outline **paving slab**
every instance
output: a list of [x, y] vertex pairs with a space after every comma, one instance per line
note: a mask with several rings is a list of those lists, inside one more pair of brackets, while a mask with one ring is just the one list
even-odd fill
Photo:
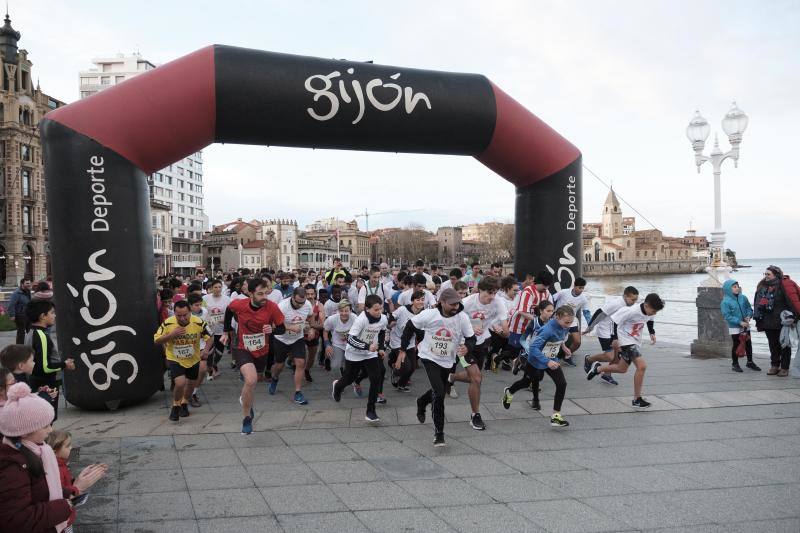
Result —
[[491, 505], [440, 507], [432, 509], [435, 513], [457, 531], [479, 533], [484, 533], [488, 531], [521, 531], [534, 533], [546, 531], [535, 525], [519, 513], [502, 504], [495, 504]]
[[400, 509], [359, 511], [354, 514], [371, 532], [378, 533], [447, 533], [456, 531], [430, 510], [425, 508], [416, 508], [412, 509]]

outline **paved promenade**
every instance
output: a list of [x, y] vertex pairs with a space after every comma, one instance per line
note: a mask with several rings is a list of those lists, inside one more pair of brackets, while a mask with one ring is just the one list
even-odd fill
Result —
[[[291, 381], [284, 372], [277, 396], [269, 397], [262, 383], [257, 392], [255, 435], [240, 435], [239, 384], [233, 371], [201, 388], [204, 405], [178, 424], [167, 421], [167, 396], [160, 392], [146, 404], [119, 412], [87, 413], [73, 407], [62, 409], [58, 427], [69, 429], [81, 451], [78, 466], [101, 461], [110, 464], [110, 474], [80, 510], [77, 532], [142, 532], [383, 531], [574, 532], [607, 531], [800, 532], [800, 379], [768, 377], [765, 372], [732, 373], [728, 360], [691, 360], [682, 346], [644, 346], [649, 365], [644, 394], [653, 404], [650, 412], [631, 411], [632, 374], [620, 377], [618, 388], [587, 381], [581, 368], [566, 368], [568, 400], [563, 411], [571, 426], [562, 430], [549, 427], [552, 383], [545, 378], [541, 414], [525, 404], [531, 393], [518, 393], [510, 410], [503, 409], [499, 401], [504, 386], [513, 381], [509, 371], [485, 375], [481, 411], [489, 429], [480, 433], [469, 427], [465, 385], [458, 384], [459, 399], [446, 399], [447, 448], [432, 448], [432, 426], [417, 424], [413, 399], [427, 384], [423, 373], [414, 374], [411, 394], [396, 393], [387, 383], [388, 405], [379, 406], [379, 427], [364, 427], [364, 402], [347, 391], [338, 406], [329, 397], [331, 378], [323, 369], [314, 369], [314, 382], [305, 389], [311, 405], [303, 407], [290, 403]], [[596, 339], [587, 339], [585, 347], [596, 347]]]

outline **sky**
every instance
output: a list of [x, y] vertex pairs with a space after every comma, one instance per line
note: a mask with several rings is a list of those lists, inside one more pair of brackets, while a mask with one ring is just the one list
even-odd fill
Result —
[[[719, 123], [734, 99], [751, 119], [741, 145], [738, 169], [728, 160], [722, 169], [722, 219], [728, 245], [740, 258], [800, 256], [800, 175], [793, 154], [799, 141], [800, 2], [792, 1], [453, 1], [358, 2], [184, 1], [9, 0], [10, 15], [45, 93], [68, 102], [78, 99], [78, 71], [91, 67], [92, 58], [139, 51], [143, 57], [159, 65], [213, 43], [314, 56], [368, 60], [387, 65], [483, 74], [581, 149], [584, 164], [666, 235], [683, 235], [690, 223], [701, 234], [709, 235], [713, 228], [713, 176], [707, 163], [698, 175], [685, 128], [697, 108], [713, 127], [706, 152], [718, 131], [723, 151], [729, 146]], [[302, 227], [319, 218], [334, 216], [349, 220], [360, 212], [405, 211], [370, 217], [370, 228], [420, 224], [435, 232], [436, 227], [491, 221], [514, 221], [514, 187], [470, 157], [213, 145], [204, 151], [205, 208], [212, 225], [236, 219], [292, 218]], [[599, 221], [607, 188], [584, 170], [583, 222]], [[637, 216], [637, 230], [652, 227], [623, 203], [623, 214]], [[333, 181], [351, 184], [345, 190], [330, 193]]]

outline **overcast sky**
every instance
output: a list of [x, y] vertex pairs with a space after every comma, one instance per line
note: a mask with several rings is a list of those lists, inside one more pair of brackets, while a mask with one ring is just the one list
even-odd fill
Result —
[[[90, 67], [91, 58], [139, 50], [144, 58], [160, 64], [212, 43], [315, 56], [368, 60], [390, 65], [484, 74], [581, 149], [586, 164], [667, 235], [682, 235], [691, 221], [701, 235], [713, 230], [713, 177], [707, 164], [698, 176], [684, 128], [697, 107], [713, 127], [721, 136], [723, 151], [729, 146], [719, 124], [734, 98], [751, 119], [741, 147], [739, 169], [727, 161], [722, 172], [723, 227], [728, 233], [727, 245], [743, 257], [800, 257], [800, 182], [794, 150], [798, 149], [800, 120], [800, 1], [664, 1], [374, 2], [158, 1], [10, 0], [10, 13], [44, 91], [68, 102], [78, 98], [78, 71]], [[332, 216], [348, 219], [360, 211], [423, 210], [372, 217], [371, 228], [420, 223], [433, 230], [439, 226], [514, 219], [514, 188], [473, 159], [466, 157], [369, 153], [214, 145], [205, 151], [205, 207], [213, 225], [237, 218], [296, 218], [301, 227], [317, 218]], [[597, 221], [608, 189], [584, 171], [583, 222]], [[390, 195], [401, 184], [412, 184], [416, 204]], [[331, 194], [331, 182], [342, 183], [341, 177], [353, 184], [350, 189]], [[638, 230], [651, 227], [637, 215]], [[623, 203], [624, 215], [635, 214]]]

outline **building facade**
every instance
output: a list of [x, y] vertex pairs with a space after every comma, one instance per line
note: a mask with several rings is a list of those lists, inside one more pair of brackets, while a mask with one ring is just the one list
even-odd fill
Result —
[[441, 227], [437, 229], [438, 256], [440, 262], [444, 265], [454, 265], [459, 264], [463, 256], [463, 232], [462, 227]]
[[278, 248], [277, 257], [277, 264], [269, 265], [264, 265], [277, 270], [290, 271], [298, 268], [298, 228], [296, 220], [273, 219], [262, 221], [260, 229], [261, 233], [259, 238], [277, 243]]
[[203, 237], [202, 246], [203, 263], [207, 269], [215, 272], [219, 270], [229, 272], [244, 266], [243, 261], [243, 247], [250, 242], [257, 240], [260, 230], [260, 221], [245, 222], [241, 219], [213, 227], [211, 231]]
[[155, 200], [151, 195], [150, 208], [151, 206], [151, 225], [153, 240], [154, 262], [154, 272], [156, 277], [163, 276], [167, 276], [172, 270], [172, 251], [171, 206], [159, 200]]
[[[152, 174], [148, 180], [152, 198], [171, 206], [170, 221], [172, 237], [198, 244], [208, 229], [208, 218], [204, 210], [203, 160], [201, 152], [197, 152]], [[157, 68], [155, 64], [144, 59], [138, 54], [128, 55], [118, 54], [114, 57], [96, 58], [92, 60], [94, 67], [79, 73], [80, 97], [86, 98], [138, 75]], [[172, 261], [175, 271], [184, 274], [203, 265], [179, 266], [176, 263], [186, 265], [186, 261], [174, 257]], [[175, 252], [184, 260], [188, 254]]]
[[358, 226], [356, 220], [346, 221], [334, 217], [330, 217], [317, 220], [306, 226], [305, 231], [308, 232], [329, 232], [338, 229], [341, 231], [350, 230], [358, 230]]
[[0, 167], [0, 285], [18, 285], [22, 278], [43, 279], [50, 273], [50, 261], [45, 183], [40, 137], [37, 125], [46, 113], [66, 104], [42, 92], [38, 85], [33, 86], [32, 65], [26, 50], [17, 48], [21, 34], [12, 27], [8, 14], [0, 31], [0, 73], [2, 80], [0, 92], [0, 159], [3, 163]]
[[338, 257], [341, 259], [343, 267], [349, 269], [350, 267], [350, 249], [346, 247], [337, 249], [335, 242], [335, 236], [332, 238], [306, 238], [304, 234], [298, 238], [298, 264], [300, 269], [312, 270], [316, 272], [324, 272], [331, 267], [333, 258]]

